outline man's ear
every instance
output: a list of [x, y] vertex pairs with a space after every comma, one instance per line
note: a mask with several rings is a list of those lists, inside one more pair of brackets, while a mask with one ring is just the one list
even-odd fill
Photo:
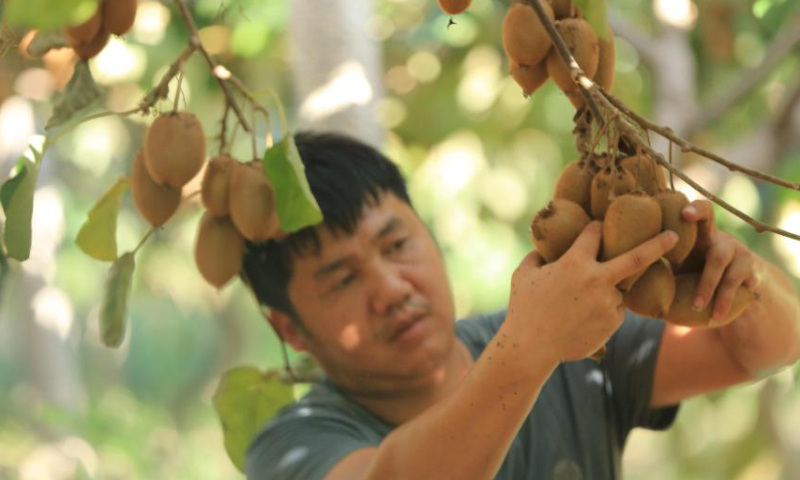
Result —
[[291, 346], [296, 352], [302, 352], [308, 350], [300, 331], [290, 316], [280, 311], [273, 310], [268, 313], [267, 318], [269, 322], [281, 338]]

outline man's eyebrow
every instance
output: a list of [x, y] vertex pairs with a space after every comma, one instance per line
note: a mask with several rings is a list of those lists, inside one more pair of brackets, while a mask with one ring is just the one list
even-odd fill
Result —
[[380, 230], [378, 233], [377, 238], [378, 239], [382, 238], [388, 235], [403, 225], [402, 220], [398, 217], [392, 216]]
[[344, 267], [348, 263], [352, 260], [353, 256], [349, 255], [337, 259], [324, 265], [316, 270], [314, 274], [314, 278], [319, 280], [327, 276], [337, 270]]

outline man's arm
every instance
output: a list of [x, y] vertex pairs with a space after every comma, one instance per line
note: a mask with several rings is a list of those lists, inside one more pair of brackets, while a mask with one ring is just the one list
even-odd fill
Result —
[[506, 319], [492, 341], [455, 391], [415, 418], [395, 429], [378, 447], [355, 451], [336, 465], [324, 480], [405, 479], [459, 479], [490, 480], [496, 475], [518, 430], [531, 409], [544, 383], [560, 361], [584, 358], [602, 346], [624, 319], [624, 305], [616, 284], [655, 261], [675, 244], [677, 237], [673, 234], [660, 235], [624, 255], [603, 264], [596, 261], [601, 235], [600, 222], [591, 222], [563, 258], [545, 266], [536, 251], [528, 255], [514, 273]]
[[669, 325], [665, 331], [656, 367], [651, 406], [669, 405], [694, 395], [710, 392], [760, 377], [800, 359], [800, 301], [790, 281], [783, 272], [754, 253], [730, 235], [717, 232], [713, 225], [713, 211], [709, 202], [692, 202], [696, 213], [685, 216], [698, 222], [701, 231], [700, 246], [707, 260], [698, 294], [704, 305], [713, 299], [713, 312], [721, 318], [728, 313], [734, 292], [742, 285], [757, 292], [760, 296], [734, 321], [717, 329], [693, 329]]

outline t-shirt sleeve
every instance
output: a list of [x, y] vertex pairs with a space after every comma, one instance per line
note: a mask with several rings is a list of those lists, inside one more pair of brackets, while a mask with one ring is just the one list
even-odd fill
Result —
[[609, 341], [607, 354], [603, 362], [611, 383], [611, 396], [620, 424], [621, 433], [627, 432], [637, 426], [655, 430], [665, 429], [671, 425], [676, 416], [679, 405], [656, 408], [649, 407], [653, 386], [655, 366], [665, 325], [663, 321], [647, 319], [627, 311], [624, 323]]
[[345, 419], [330, 415], [301, 418], [293, 418], [275, 423], [262, 430], [249, 447], [245, 462], [245, 472], [247, 480], [322, 480], [335, 465], [349, 454], [359, 449], [376, 445], [359, 432], [358, 428]]

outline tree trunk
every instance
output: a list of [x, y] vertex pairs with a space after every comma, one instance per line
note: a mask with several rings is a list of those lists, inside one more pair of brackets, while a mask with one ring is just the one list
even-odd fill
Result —
[[292, 48], [294, 89], [299, 109], [299, 122], [301, 127], [332, 131], [348, 134], [375, 146], [380, 146], [383, 142], [385, 134], [383, 127], [378, 123], [374, 113], [376, 105], [383, 95], [382, 80], [382, 59], [379, 43], [369, 37], [368, 20], [373, 16], [373, 3], [361, 0], [291, 0], [291, 30], [290, 35]]

